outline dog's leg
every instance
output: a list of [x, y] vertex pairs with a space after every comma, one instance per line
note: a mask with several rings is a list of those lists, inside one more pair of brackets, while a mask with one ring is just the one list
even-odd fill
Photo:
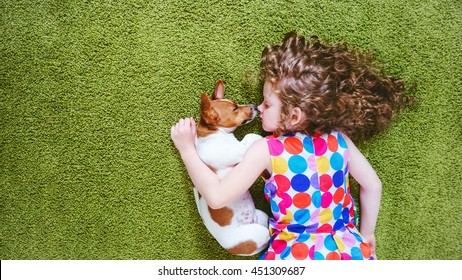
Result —
[[201, 217], [202, 217], [201, 211], [200, 200], [200, 196], [196, 188], [193, 188], [194, 195], [195, 199], [198, 212]]
[[[241, 225], [237, 227], [229, 228], [228, 234], [221, 235], [221, 243], [224, 248], [232, 254], [242, 256], [250, 256], [259, 253], [267, 247], [270, 238], [268, 228], [259, 224], [249, 224], [245, 225]], [[223, 244], [228, 244], [224, 246]]]
[[255, 210], [257, 218], [257, 223], [267, 228], [268, 228], [268, 220], [269, 218], [267, 214], [261, 210], [257, 209]]

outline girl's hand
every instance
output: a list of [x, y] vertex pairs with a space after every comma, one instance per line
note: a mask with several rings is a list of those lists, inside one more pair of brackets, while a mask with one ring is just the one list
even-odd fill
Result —
[[180, 119], [177, 124], [171, 127], [171, 138], [174, 142], [175, 146], [181, 154], [195, 148], [196, 125], [194, 120], [191, 116], [191, 118]]

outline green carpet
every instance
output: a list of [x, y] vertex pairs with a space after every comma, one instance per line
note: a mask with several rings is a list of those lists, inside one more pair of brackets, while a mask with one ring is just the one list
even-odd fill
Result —
[[[388, 74], [399, 76], [409, 85], [414, 82], [419, 85], [415, 95], [422, 100], [420, 105], [404, 111], [387, 132], [371, 142], [359, 146], [383, 181], [383, 197], [376, 232], [378, 257], [389, 260], [432, 259], [462, 259], [461, 227], [462, 199], [462, 81], [462, 2], [452, 0], [376, 0], [354, 1], [312, 0], [216, 1], [168, 0], [156, 1], [0, 0], [1, 27], [0, 62], [0, 259], [254, 259], [258, 257], [234, 257], [221, 249], [204, 227], [196, 209], [190, 182], [181, 160], [169, 137], [170, 128], [180, 117], [199, 116], [199, 98], [201, 91], [212, 92], [217, 78], [225, 81], [228, 97], [242, 103], [260, 103], [262, 94], [256, 78], [261, 52], [267, 44], [281, 42], [285, 33], [294, 30], [306, 36], [317, 34], [324, 42], [347, 41], [362, 49], [374, 50]], [[268, 212], [269, 208], [263, 197], [263, 183], [259, 180], [251, 190], [258, 207]], [[248, 132], [262, 133], [259, 122], [254, 122], [236, 132], [239, 138]]]

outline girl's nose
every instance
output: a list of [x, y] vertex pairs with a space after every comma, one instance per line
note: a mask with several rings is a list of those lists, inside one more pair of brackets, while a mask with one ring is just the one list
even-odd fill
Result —
[[258, 107], [257, 105], [258, 112], [261, 113], [262, 111], [262, 107], [263, 107], [261, 103]]

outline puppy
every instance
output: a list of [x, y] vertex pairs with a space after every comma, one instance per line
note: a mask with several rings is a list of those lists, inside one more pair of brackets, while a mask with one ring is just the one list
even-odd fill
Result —
[[[205, 92], [201, 96], [201, 117], [197, 127], [196, 147], [201, 160], [206, 164], [222, 179], [232, 168], [242, 160], [246, 151], [255, 141], [260, 140], [261, 136], [254, 134], [247, 134], [242, 141], [238, 141], [232, 132], [239, 126], [248, 123], [254, 119], [257, 113], [256, 105], [238, 105], [233, 100], [224, 99], [224, 85], [222, 81], [218, 80], [211, 100]], [[225, 207], [220, 209], [211, 209], [194, 187], [195, 197], [199, 213], [207, 229], [223, 248], [233, 255], [248, 256], [260, 253], [269, 243], [268, 219], [267, 214], [260, 210], [256, 209], [251, 195], [248, 191], [236, 200]]]

